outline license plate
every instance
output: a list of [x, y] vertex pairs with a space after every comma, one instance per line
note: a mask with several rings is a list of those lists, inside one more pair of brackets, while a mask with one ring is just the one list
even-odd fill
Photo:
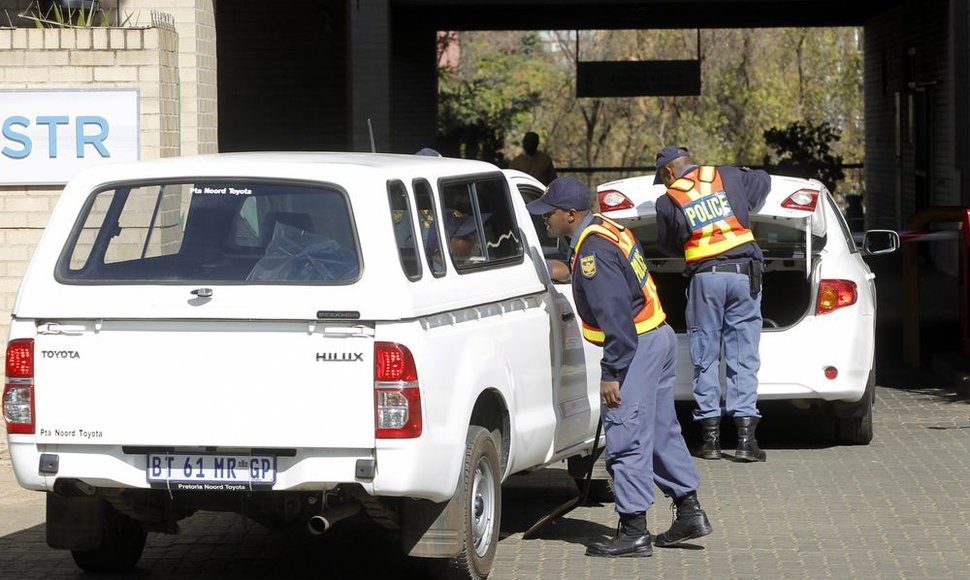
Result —
[[276, 458], [272, 456], [189, 454], [148, 454], [147, 479], [152, 486], [181, 490], [223, 491], [250, 489], [254, 486], [265, 487], [275, 483], [276, 473]]

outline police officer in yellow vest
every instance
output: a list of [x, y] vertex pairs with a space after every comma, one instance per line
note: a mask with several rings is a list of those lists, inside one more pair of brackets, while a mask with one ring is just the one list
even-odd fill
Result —
[[668, 325], [640, 247], [630, 231], [603, 216], [590, 213], [590, 193], [582, 182], [572, 177], [560, 177], [552, 181], [543, 196], [527, 205], [531, 214], [542, 215], [550, 235], [570, 237], [573, 292], [585, 339], [603, 347], [601, 366], [601, 416], [606, 437], [605, 464], [614, 482], [615, 504], [620, 520], [616, 537], [589, 544], [586, 555], [608, 557], [644, 557], [652, 555], [651, 535], [646, 528], [646, 510], [654, 503], [654, 483], [675, 502], [678, 512], [670, 529], [656, 537], [656, 546], [671, 546], [709, 534], [713, 530], [695, 495], [700, 481], [681, 432], [674, 405], [676, 358], [676, 338]]
[[[750, 213], [763, 203], [770, 189], [770, 177], [767, 173], [730, 166], [699, 166], [693, 163], [685, 147], [666, 146], [657, 154], [655, 183], [664, 183], [668, 193], [657, 199], [658, 243], [666, 254], [685, 256], [685, 275], [690, 277], [686, 313], [691, 358], [694, 367], [693, 390], [697, 408], [692, 416], [701, 425], [702, 443], [695, 454], [704, 459], [721, 458], [720, 423], [723, 413], [733, 418], [738, 435], [734, 460], [745, 462], [765, 461], [767, 455], [757, 444], [755, 429], [761, 416], [757, 407], [758, 371], [760, 367], [759, 343], [762, 325], [761, 304], [761, 281], [763, 255], [750, 229]], [[718, 364], [723, 354], [727, 378], [725, 406], [722, 410]]]

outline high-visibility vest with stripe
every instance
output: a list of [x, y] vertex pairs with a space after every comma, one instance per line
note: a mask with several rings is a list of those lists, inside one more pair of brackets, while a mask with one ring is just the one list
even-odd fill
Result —
[[[597, 235], [618, 247], [626, 259], [637, 279], [644, 296], [644, 305], [634, 316], [634, 323], [637, 334], [642, 334], [657, 327], [665, 320], [666, 316], [660, 303], [655, 284], [649, 272], [638, 243], [630, 230], [619, 224], [599, 214], [595, 214], [593, 222], [582, 231], [578, 237], [572, 262], [572, 270], [575, 271], [577, 258], [582, 245], [588, 236]], [[605, 339], [605, 332], [583, 320], [582, 325], [582, 333], [585, 339], [594, 344], [602, 345]]]
[[692, 262], [716, 256], [745, 243], [754, 241], [754, 237], [750, 229], [743, 226], [734, 214], [725, 192], [719, 172], [712, 166], [702, 166], [677, 179], [668, 189], [668, 194], [680, 208], [686, 218], [691, 234], [684, 246], [686, 262]]

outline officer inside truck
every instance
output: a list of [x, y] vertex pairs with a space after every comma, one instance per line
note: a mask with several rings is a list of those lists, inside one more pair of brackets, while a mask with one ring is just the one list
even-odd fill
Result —
[[[482, 257], [478, 235], [478, 228], [473, 214], [454, 209], [445, 208], [443, 221], [446, 234], [449, 240], [449, 248], [453, 261], [458, 267], [474, 261], [474, 257]], [[438, 241], [436, 228], [432, 227], [429, 232], [426, 247], [432, 256], [433, 263], [437, 269], [443, 266], [444, 261]], [[482, 216], [483, 223], [488, 221], [491, 215], [485, 212]]]

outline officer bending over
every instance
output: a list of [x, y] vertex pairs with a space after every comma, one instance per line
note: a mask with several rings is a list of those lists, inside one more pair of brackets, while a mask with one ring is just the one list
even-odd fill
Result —
[[[685, 275], [690, 277], [686, 313], [691, 357], [694, 368], [693, 391], [697, 407], [693, 415], [702, 429], [702, 444], [696, 452], [703, 459], [719, 459], [721, 455], [719, 430], [722, 413], [732, 417], [737, 429], [737, 447], [734, 460], [744, 462], [765, 462], [766, 454], [757, 444], [755, 430], [761, 416], [757, 408], [758, 372], [760, 368], [759, 346], [762, 326], [761, 297], [763, 255], [753, 236], [750, 224], [750, 212], [761, 206], [770, 190], [770, 176], [762, 170], [752, 171], [731, 166], [699, 166], [691, 161], [686, 147], [666, 146], [657, 155], [655, 184], [664, 183], [668, 192], [656, 200], [658, 244], [666, 254], [685, 256]], [[719, 366], [722, 351], [725, 359], [727, 381], [726, 407], [722, 411]]]

